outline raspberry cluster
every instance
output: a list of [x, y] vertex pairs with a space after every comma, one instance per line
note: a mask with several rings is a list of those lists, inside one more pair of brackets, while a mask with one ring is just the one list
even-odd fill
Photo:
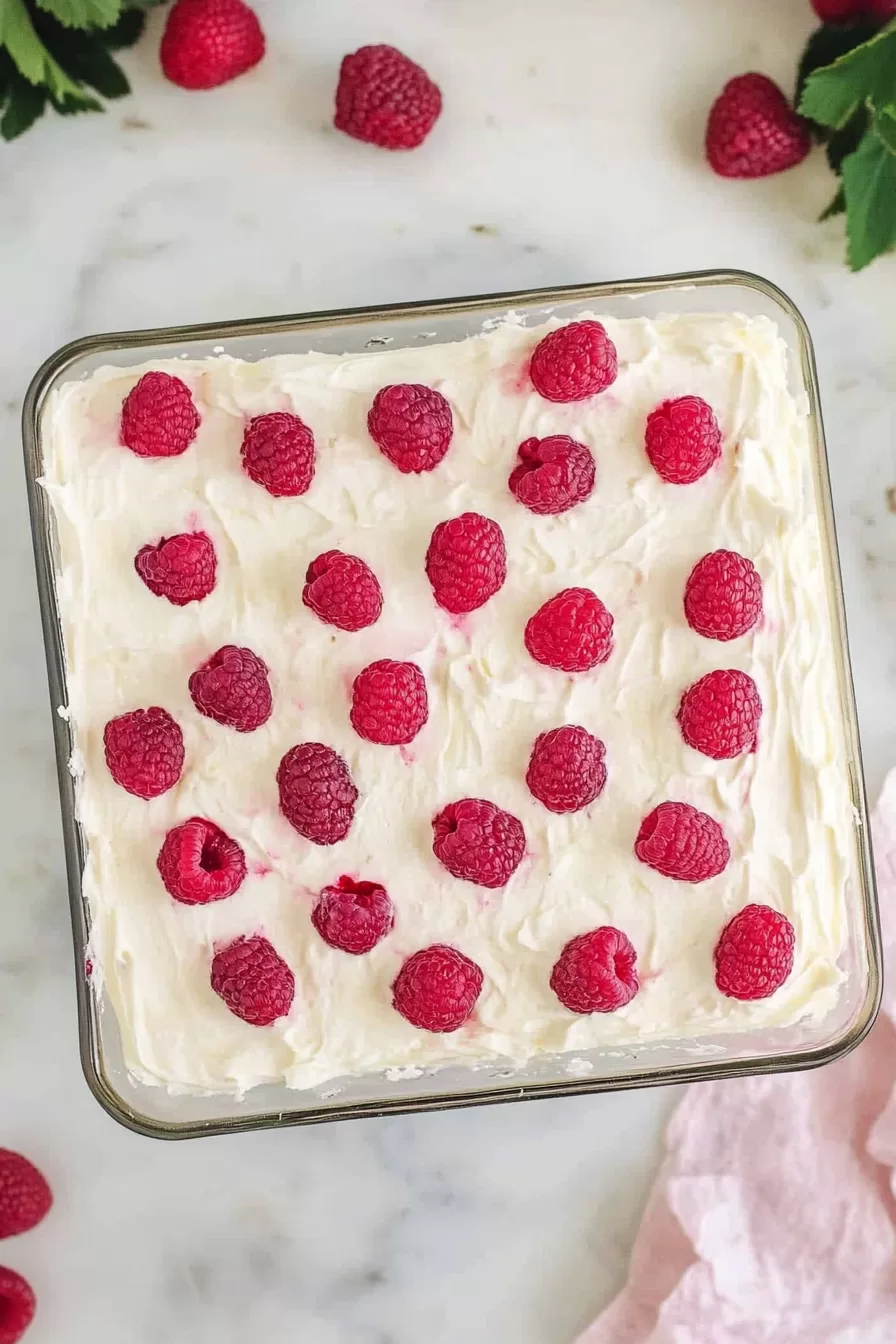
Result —
[[[457, 618], [477, 611], [500, 594], [513, 561], [498, 523], [469, 510], [436, 525], [421, 563], [437, 607]], [[506, 886], [526, 856], [524, 822], [486, 798], [464, 797], [446, 803], [431, 820], [433, 857], [453, 878], [491, 890]], [[325, 742], [299, 742], [273, 768], [281, 813], [300, 836], [319, 847], [337, 846], [349, 833], [361, 795], [346, 760]], [[371, 443], [398, 472], [415, 476], [439, 470], [462, 423], [441, 391], [418, 384], [393, 384], [377, 391], [366, 418]], [[571, 586], [547, 598], [520, 628], [520, 655], [565, 676], [588, 675], [614, 655], [614, 616], [592, 589]], [[763, 708], [751, 676], [735, 667], [712, 670], [682, 691], [676, 717], [685, 745], [715, 761], [756, 750]], [[666, 798], [644, 816], [632, 844], [636, 860], [664, 878], [689, 884], [711, 881], [731, 863], [731, 848], [721, 822], [688, 803]], [[409, 954], [392, 985], [392, 1005], [410, 1024], [434, 1032], [456, 1031], [471, 1015], [485, 984], [484, 971], [456, 948], [438, 943]], [[244, 847], [210, 818], [192, 816], [167, 832], [157, 857], [160, 879], [173, 901], [195, 906], [236, 896], [248, 873]], [[351, 686], [349, 720], [360, 742], [401, 750], [428, 728], [432, 689], [417, 663], [384, 657], [359, 668]], [[623, 930], [605, 926], [580, 933], [561, 949], [548, 980], [561, 1006], [574, 1013], [615, 1012], [639, 992], [635, 949]], [[524, 778], [532, 799], [548, 812], [573, 815], [597, 803], [613, 774], [603, 742], [580, 724], [561, 724], [534, 737]], [[211, 654], [191, 673], [188, 688], [196, 712], [214, 725], [205, 732], [260, 732], [274, 715], [278, 690], [263, 659], [252, 649], [227, 644]], [[687, 625], [702, 639], [729, 642], [749, 634], [762, 616], [762, 580], [749, 558], [720, 549], [698, 559], [684, 585], [681, 604]], [[164, 708], [154, 707], [123, 713], [104, 728], [105, 755], [113, 779], [132, 795], [149, 800], [177, 786], [186, 762], [183, 729]], [[590, 447], [560, 432], [520, 443], [508, 479], [508, 494], [551, 527], [556, 516], [584, 505], [596, 487], [597, 467]], [[717, 985], [721, 993], [740, 999], [763, 997], [783, 984], [793, 962], [793, 929], [782, 914], [755, 904], [735, 915], [722, 931], [715, 954]], [[536, 345], [527, 368], [532, 389], [545, 403], [576, 402], [602, 394], [618, 376], [616, 347], [601, 324], [587, 319], [556, 328]], [[210, 984], [234, 1015], [262, 1027], [290, 1013], [296, 988], [293, 971], [262, 933], [251, 933], [214, 950]], [[646, 417], [643, 451], [664, 488], [694, 487], [722, 458], [722, 434], [711, 406], [694, 395], [665, 400]], [[380, 621], [389, 589], [365, 558], [331, 549], [310, 560], [300, 596], [309, 616], [334, 628], [332, 639], [347, 639]], [[169, 374], [150, 372], [137, 382], [122, 404], [121, 443], [140, 457], [174, 458], [187, 450], [203, 426], [188, 385]], [[240, 451], [241, 468], [257, 486], [284, 503], [313, 489], [316, 454], [314, 431], [292, 412], [276, 411], [247, 421]], [[400, 918], [385, 887], [370, 876], [335, 874], [316, 898], [309, 922], [328, 947], [357, 957], [374, 952]], [[218, 556], [212, 536], [197, 530], [147, 542], [134, 558], [135, 571], [151, 594], [176, 606], [217, 600]]]

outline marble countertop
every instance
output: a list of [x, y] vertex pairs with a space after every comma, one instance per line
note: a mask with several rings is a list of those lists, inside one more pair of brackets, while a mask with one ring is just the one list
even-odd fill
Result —
[[[896, 527], [893, 409], [896, 386], [896, 260], [885, 260], [856, 278], [842, 264], [841, 224], [813, 222], [833, 190], [821, 155], [789, 174], [752, 185], [716, 180], [700, 161], [706, 106], [727, 77], [753, 67], [789, 83], [813, 16], [801, 0], [339, 0], [319, 5], [257, 0], [271, 52], [261, 69], [224, 90], [191, 96], [164, 84], [157, 70], [158, 14], [142, 46], [126, 58], [136, 95], [103, 117], [48, 121], [0, 153], [2, 296], [0, 395], [4, 449], [0, 481], [0, 602], [3, 626], [0, 845], [0, 1144], [26, 1150], [50, 1175], [57, 1207], [42, 1228], [0, 1248], [0, 1259], [30, 1276], [41, 1304], [28, 1344], [207, 1344], [277, 1337], [312, 1344], [567, 1344], [619, 1287], [674, 1095], [653, 1091], [165, 1145], [130, 1135], [107, 1118], [87, 1093], [77, 1060], [72, 964], [49, 715], [19, 451], [20, 401], [33, 370], [59, 344], [89, 332], [725, 266], [755, 270], [778, 282], [801, 305], [817, 340], [869, 786], [875, 792], [896, 754]], [[367, 41], [392, 41], [420, 59], [443, 86], [447, 113], [423, 152], [391, 157], [337, 135], [327, 124], [340, 55]]]

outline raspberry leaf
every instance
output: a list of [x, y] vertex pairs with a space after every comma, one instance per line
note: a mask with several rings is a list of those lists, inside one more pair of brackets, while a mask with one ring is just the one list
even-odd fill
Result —
[[[879, 132], [877, 120], [875, 126], [866, 133], [857, 150], [845, 158], [842, 166], [843, 186], [847, 215], [848, 260], [852, 270], [865, 268], [874, 258], [896, 246], [896, 154]], [[886, 133], [892, 140], [896, 127], [896, 118], [886, 116]]]
[[43, 113], [48, 97], [47, 90], [26, 80], [17, 70], [13, 70], [4, 85], [5, 106], [0, 124], [0, 136], [7, 141], [14, 139], [25, 132]]
[[833, 199], [825, 209], [818, 217], [818, 223], [839, 215], [845, 213], [846, 207], [845, 195], [841, 184]]
[[46, 86], [53, 97], [62, 101], [91, 102], [53, 58], [38, 35], [23, 0], [4, 0], [0, 10], [0, 42], [9, 54], [21, 74], [32, 84]]
[[[798, 69], [794, 105], [799, 107], [809, 78], [817, 70], [832, 64], [869, 40], [879, 31], [879, 25], [865, 21], [837, 24], [824, 24], [812, 33], [804, 50]], [[817, 123], [814, 130], [823, 138], [826, 133]]]
[[848, 52], [829, 65], [814, 71], [807, 80], [799, 106], [802, 115], [822, 125], [838, 128], [845, 126], [861, 104], [866, 101], [876, 108], [896, 104], [896, 25], [884, 29], [870, 40]]
[[109, 27], [118, 19], [121, 8], [121, 0], [35, 0], [38, 6], [50, 14], [66, 27], [80, 29]]

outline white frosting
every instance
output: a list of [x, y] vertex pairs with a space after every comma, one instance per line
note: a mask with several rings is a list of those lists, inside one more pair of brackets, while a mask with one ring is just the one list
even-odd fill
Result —
[[[352, 1073], [621, 1047], [650, 1038], [689, 1039], [824, 1016], [838, 997], [851, 820], [806, 420], [786, 388], [786, 348], [768, 319], [707, 315], [604, 322], [620, 353], [619, 379], [605, 394], [579, 405], [549, 405], [526, 384], [525, 359], [541, 333], [510, 323], [458, 344], [350, 355], [160, 363], [189, 384], [203, 420], [196, 441], [179, 459], [142, 460], [118, 444], [120, 403], [144, 369], [105, 368], [56, 392], [44, 419], [45, 483], [57, 516], [69, 694], [79, 770], [79, 816], [88, 843], [84, 885], [92, 916], [91, 959], [119, 1021], [127, 1066], [138, 1079], [179, 1089], [239, 1090], [277, 1079], [299, 1089]], [[458, 621], [435, 606], [422, 564], [434, 524], [470, 508], [501, 524], [509, 557], [507, 584], [484, 608]], [[490, 892], [453, 879], [431, 854], [431, 816], [460, 796], [486, 796], [521, 818], [529, 852], [505, 890]], [[345, 757], [362, 796], [347, 840], [323, 849], [301, 838], [279, 814], [275, 770], [288, 747], [323, 740]], [[713, 983], [712, 950], [724, 922], [750, 900], [783, 910], [797, 930], [794, 973], [772, 998], [747, 1005], [720, 996]], [[485, 982], [473, 1021], [447, 1037], [416, 1030], [391, 1009], [390, 983], [407, 954], [436, 940], [454, 944], [483, 967]], [[686, 747], [674, 716], [683, 689], [710, 668], [738, 666], [756, 678], [764, 706], [758, 753], [717, 763]], [[406, 381], [436, 386], [453, 404], [456, 437], [440, 468], [422, 476], [400, 476], [367, 436], [366, 411], [381, 385]], [[627, 932], [637, 950], [642, 989], [616, 1014], [575, 1016], [560, 1005], [547, 985], [554, 960], [569, 937], [609, 922]], [[567, 585], [591, 586], [615, 616], [615, 649], [607, 665], [574, 677], [536, 665], [523, 649], [523, 624], [542, 602]], [[194, 814], [210, 817], [245, 847], [250, 875], [233, 898], [189, 909], [167, 896], [154, 863], [166, 830]], [[695, 887], [664, 878], [637, 861], [631, 849], [641, 818], [662, 799], [684, 799], [721, 820], [733, 852], [725, 874]], [[763, 579], [765, 618], [754, 634], [728, 644], [701, 639], [684, 622], [683, 583], [699, 556], [722, 546], [751, 556]], [[187, 764], [177, 787], [147, 803], [114, 784], [103, 762], [102, 728], [113, 715], [157, 703], [183, 725]], [[418, 661], [429, 681], [430, 722], [405, 751], [361, 742], [348, 723], [348, 687], [361, 666], [384, 656]], [[263, 1029], [239, 1021], [209, 987], [209, 963], [216, 944], [261, 930], [296, 972], [296, 997], [289, 1017]], [[608, 783], [598, 802], [579, 814], [555, 817], [530, 796], [523, 777], [535, 735], [565, 722], [582, 724], [606, 743]], [[724, 458], [702, 481], [683, 489], [662, 483], [642, 449], [645, 417], [663, 398], [688, 393], [708, 399], [723, 426]], [[559, 517], [535, 517], [506, 487], [521, 439], [565, 431], [593, 448], [598, 484], [590, 500]], [[259, 731], [241, 735], [196, 713], [187, 690], [188, 674], [225, 642], [250, 647], [270, 666], [275, 712]], [[300, 499], [274, 499], [241, 472], [239, 450], [246, 417], [282, 409], [296, 411], [315, 433], [318, 459], [312, 488]], [[344, 872], [385, 883], [398, 909], [394, 932], [368, 955], [355, 958], [325, 946], [308, 919], [316, 892]], [[352, 635], [323, 624], [300, 602], [306, 565], [329, 547], [361, 555], [380, 577], [386, 600], [379, 623]], [[207, 600], [180, 609], [150, 593], [133, 570], [137, 549], [161, 536], [201, 527], [215, 540], [218, 586]]]

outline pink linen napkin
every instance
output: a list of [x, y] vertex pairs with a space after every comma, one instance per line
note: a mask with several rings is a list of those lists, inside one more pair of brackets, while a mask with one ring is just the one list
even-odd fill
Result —
[[[636, 1241], [626, 1287], [579, 1340], [579, 1344], [894, 1344], [896, 1333], [896, 973], [881, 1016], [866, 1041], [841, 1062], [807, 1073], [696, 1085], [688, 1090], [667, 1131], [666, 1155]], [[896, 972], [896, 769], [888, 777], [872, 822], [887, 968]]]

